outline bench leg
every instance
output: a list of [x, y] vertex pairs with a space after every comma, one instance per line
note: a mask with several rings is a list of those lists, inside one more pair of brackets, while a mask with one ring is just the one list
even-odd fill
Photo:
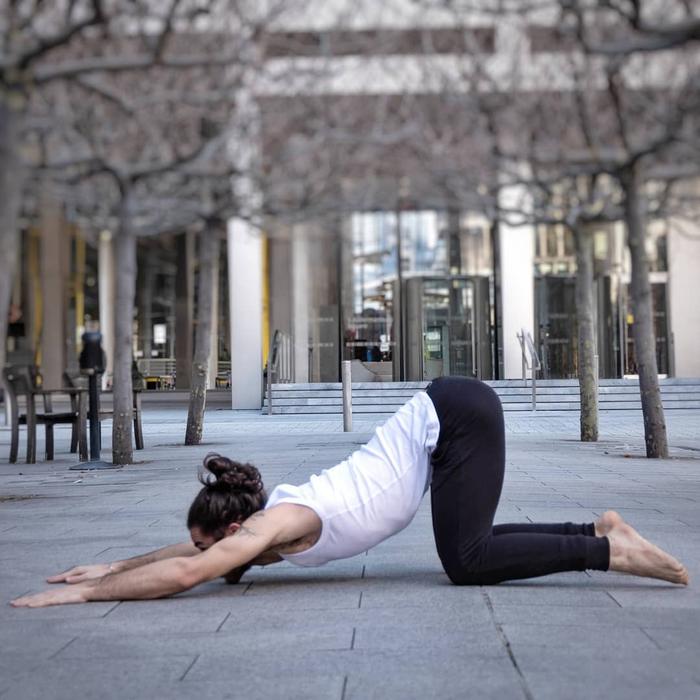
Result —
[[12, 463], [16, 463], [18, 455], [19, 437], [19, 425], [17, 412], [15, 410], [12, 415], [11, 432], [11, 440], [9, 462]]
[[29, 464], [36, 464], [36, 425], [33, 421], [30, 425], [28, 421], [27, 428], [27, 447], [26, 462]]
[[78, 402], [78, 414], [77, 425], [74, 423], [74, 430], [76, 434], [79, 456], [79, 461], [88, 461], [87, 430], [87, 405], [85, 396], [81, 393]]
[[36, 412], [33, 395], [29, 395], [27, 399], [26, 424], [27, 428], [27, 451], [26, 462], [32, 464], [36, 463]]
[[45, 452], [47, 461], [52, 461], [54, 457], [54, 428], [53, 424], [47, 423], [45, 425]]

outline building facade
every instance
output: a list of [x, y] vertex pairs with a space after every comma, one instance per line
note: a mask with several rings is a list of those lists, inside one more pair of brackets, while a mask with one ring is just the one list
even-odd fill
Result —
[[[542, 96], [550, 108], [571, 89], [564, 65], [570, 49], [556, 32], [554, 15], [495, 22], [492, 15], [475, 13], [457, 28], [439, 11], [417, 11], [421, 3], [398, 1], [351, 16], [342, 12], [343, 2], [330, 3], [314, 15], [297, 14], [281, 22], [268, 46], [267, 57], [277, 74], [287, 68], [315, 73], [313, 82], [282, 89], [273, 84], [260, 88], [262, 158], [269, 170], [285, 171], [283, 164], [306, 148], [308, 161], [322, 172], [324, 159], [307, 133], [309, 124], [326, 129], [329, 123], [359, 150], [361, 137], [378, 131], [372, 115], [383, 114], [382, 137], [376, 140], [373, 154], [356, 163], [335, 143], [334, 160], [324, 177], [339, 175], [332, 216], [307, 214], [290, 223], [282, 216], [267, 216], [256, 251], [267, 237], [265, 273], [260, 283], [269, 302], [269, 329], [286, 332], [293, 346], [291, 380], [298, 382], [339, 382], [341, 360], [353, 360], [354, 378], [366, 381], [425, 381], [448, 373], [490, 380], [522, 377], [522, 357], [516, 334], [523, 329], [531, 333], [542, 362], [542, 376], [551, 379], [577, 377], [576, 311], [574, 297], [576, 266], [572, 233], [563, 225], [498, 221], [478, 204], [480, 188], [500, 177], [482, 167], [479, 134], [466, 87], [457, 79], [466, 57], [478, 56], [486, 73], [495, 76], [492, 89]], [[647, 251], [651, 274], [659, 374], [684, 377], [700, 375], [700, 316], [688, 301], [700, 292], [700, 227], [671, 216], [650, 220]], [[630, 264], [622, 221], [595, 225], [594, 237], [597, 344], [601, 377], [636, 375], [630, 296]], [[510, 184], [499, 189], [499, 204], [506, 210], [527, 207], [528, 188]], [[263, 354], [257, 338], [251, 336], [240, 352], [246, 356]], [[235, 234], [248, 226], [243, 221], [231, 223], [229, 254], [236, 249]], [[230, 299], [233, 315], [242, 290], [232, 277]], [[236, 372], [235, 352], [231, 371], [234, 388], [250, 380]], [[408, 123], [416, 132], [385, 146]], [[288, 120], [273, 136], [265, 133], [281, 115]], [[324, 200], [329, 188], [318, 187], [308, 199]], [[389, 117], [400, 112], [403, 103], [415, 121]], [[461, 172], [466, 174], [451, 190], [447, 175]], [[279, 182], [261, 196], [277, 198]], [[434, 86], [449, 75], [448, 92]], [[448, 131], [452, 128], [447, 150], [439, 142]], [[654, 83], [654, 69], [644, 75]], [[246, 288], [245, 306], [252, 301]]]
[[[224, 236], [215, 284], [218, 303], [210, 387], [231, 388], [234, 408], [260, 408], [263, 370], [276, 329], [288, 338], [285, 379], [297, 382], [338, 382], [342, 360], [353, 360], [353, 377], [359, 381], [425, 381], [446, 374], [492, 379], [521, 378], [521, 350], [516, 336], [523, 328], [531, 334], [542, 361], [543, 378], [575, 378], [577, 370], [574, 245], [570, 232], [561, 224], [508, 221], [484, 203], [503, 173], [494, 172], [478, 121], [485, 110], [505, 114], [508, 102], [523, 94], [540, 99], [555, 121], [557, 101], [571, 89], [566, 78], [567, 47], [554, 30], [555, 17], [546, 15], [495, 22], [493, 14], [473, 12], [465, 19], [413, 0], [353, 4], [336, 0], [326, 3], [294, 2], [267, 33], [261, 49], [266, 69], [245, 97], [245, 117], [256, 125], [232, 151], [260, 164], [258, 178], [242, 187], [264, 215], [232, 219]], [[114, 260], [109, 232], [86, 238], [47, 199], [37, 228], [23, 232], [23, 266], [15, 287], [9, 341], [9, 361], [41, 360], [50, 384], [60, 384], [62, 370], [75, 365], [81, 332], [99, 323], [111, 368]], [[135, 365], [153, 389], [188, 388], [196, 313], [196, 234], [185, 232], [139, 242], [134, 349]], [[694, 221], [670, 215], [650, 221], [648, 241], [659, 373], [679, 377], [700, 377], [700, 226]], [[636, 374], [629, 293], [630, 267], [622, 222], [595, 225], [594, 237], [597, 342], [601, 377], [618, 377]], [[497, 189], [497, 205], [504, 210], [528, 210], [529, 188], [509, 182]], [[491, 81], [487, 90], [469, 81], [475, 61]]]

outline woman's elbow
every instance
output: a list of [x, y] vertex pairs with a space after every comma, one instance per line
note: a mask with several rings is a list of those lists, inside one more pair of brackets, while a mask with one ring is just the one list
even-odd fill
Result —
[[191, 558], [179, 558], [173, 561], [176, 567], [175, 574], [175, 580], [177, 585], [180, 590], [187, 590], [195, 586], [205, 580], [202, 576], [201, 567]]

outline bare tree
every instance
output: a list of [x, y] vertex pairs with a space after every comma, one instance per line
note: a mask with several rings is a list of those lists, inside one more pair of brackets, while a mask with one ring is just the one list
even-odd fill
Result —
[[199, 279], [195, 344], [187, 424], [185, 438], [185, 445], [199, 445], [202, 437], [207, 384], [212, 345], [211, 321], [213, 312], [213, 296], [214, 272], [220, 249], [219, 234], [222, 222], [211, 218], [205, 221], [205, 227], [201, 232], [199, 238]]
[[[577, 20], [575, 26], [579, 38], [589, 52], [614, 56], [627, 55], [635, 53], [651, 53], [679, 48], [700, 40], [700, 10], [695, 2], [684, 0], [661, 1], [657, 0], [621, 0], [617, 2], [571, 2], [567, 0], [558, 0], [567, 14], [573, 14]], [[597, 28], [591, 32], [591, 25]]]
[[[29, 0], [14, 4], [8, 21], [2, 78], [7, 81], [21, 76], [20, 90], [35, 88], [19, 109], [0, 100], [0, 116], [13, 107], [12, 119], [2, 119], [0, 154], [10, 163], [19, 162], [17, 131], [31, 143], [39, 144], [40, 160], [65, 183], [100, 180], [99, 197], [87, 210], [101, 208], [115, 234], [116, 270], [113, 461], [120, 464], [131, 463], [131, 393], [132, 331], [136, 268], [136, 243], [138, 236], [188, 225], [199, 218], [202, 207], [192, 199], [178, 199], [183, 180], [218, 177], [229, 190], [232, 170], [225, 145], [235, 112], [236, 91], [246, 70], [254, 70], [259, 29], [277, 12], [275, 1], [259, 9], [243, 1], [191, 3], [184, 0], [172, 0], [165, 8], [143, 1], [129, 6], [98, 0], [65, 3], [60, 12]], [[7, 193], [0, 191], [0, 213], [7, 221], [0, 234], [3, 255], [0, 265], [11, 262], [16, 246], [16, 217], [22, 182], [17, 177], [0, 180]], [[4, 294], [9, 304], [10, 270], [1, 271], [0, 307], [6, 308]], [[90, 186], [82, 189], [88, 199], [97, 192]], [[3, 174], [12, 170], [1, 164]], [[4, 330], [0, 345], [5, 348]]]

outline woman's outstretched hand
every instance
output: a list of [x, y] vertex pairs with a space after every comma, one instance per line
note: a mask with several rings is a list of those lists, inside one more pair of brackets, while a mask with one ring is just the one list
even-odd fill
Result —
[[89, 580], [101, 578], [114, 571], [109, 564], [94, 564], [92, 565], [84, 565], [76, 566], [62, 573], [51, 576], [47, 578], [47, 583], [62, 583], [75, 584]]
[[66, 586], [61, 588], [45, 591], [41, 593], [23, 596], [11, 601], [12, 607], [26, 607], [33, 608], [67, 604], [84, 603], [88, 601], [86, 594], [87, 585]]

